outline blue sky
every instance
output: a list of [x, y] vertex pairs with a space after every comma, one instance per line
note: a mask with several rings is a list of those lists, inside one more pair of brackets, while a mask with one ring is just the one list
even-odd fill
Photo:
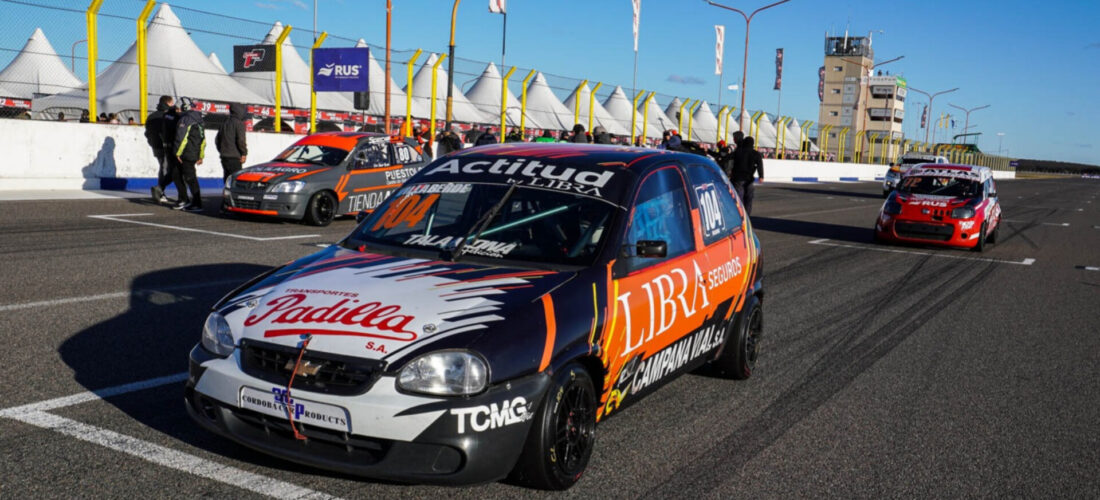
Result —
[[[936, 98], [934, 115], [954, 110], [949, 103], [968, 108], [988, 104], [992, 107], [971, 114], [972, 129], [983, 133], [979, 144], [985, 152], [998, 151], [998, 132], [1003, 132], [1003, 148], [1012, 156], [1100, 164], [1097, 118], [1100, 114], [1100, 33], [1094, 30], [1100, 18], [1100, 3], [1093, 0], [1033, 2], [1011, 0], [899, 1], [831, 0], [794, 0], [762, 13], [753, 20], [748, 63], [747, 108], [776, 112], [778, 94], [773, 89], [775, 48], [785, 48], [782, 114], [816, 121], [818, 113], [817, 70], [822, 64], [825, 32], [843, 35], [846, 25], [854, 36], [872, 32], [877, 62], [903, 55], [904, 59], [880, 68], [905, 76], [911, 86], [932, 92], [959, 86], [959, 91]], [[633, 61], [630, 0], [512, 0], [508, 2], [508, 64], [574, 78], [622, 85], [629, 91]], [[642, 0], [637, 86], [663, 94], [662, 106], [671, 95], [706, 99], [717, 112], [718, 78], [714, 73], [714, 23], [727, 26], [724, 84], [740, 82], [745, 24], [740, 16], [705, 4], [702, 0]], [[313, 3], [309, 0], [178, 0], [172, 5], [239, 16], [261, 24], [206, 19], [204, 29], [260, 39], [275, 19], [296, 26], [292, 37], [297, 45], [309, 45]], [[446, 51], [452, 2], [448, 0], [394, 0], [393, 48]], [[379, 58], [385, 38], [385, 2], [381, 0], [318, 0], [318, 26], [332, 35], [366, 39]], [[500, 62], [501, 16], [488, 13], [487, 0], [463, 0], [459, 7], [455, 55], [466, 60]], [[101, 23], [101, 57], [116, 58], [133, 39], [132, 28], [110, 40]], [[230, 62], [232, 38], [195, 35], [199, 46]], [[906, 135], [924, 137], [916, 128], [925, 98], [912, 92], [907, 102]], [[56, 29], [43, 27], [58, 51], [66, 53], [83, 29]], [[103, 11], [136, 15], [142, 2], [135, 0], [105, 0]], [[20, 46], [34, 26], [6, 30], [0, 37], [0, 47]], [[767, 4], [770, 0], [723, 0], [726, 4], [749, 11]], [[462, 72], [480, 72], [484, 63], [460, 62]], [[726, 105], [741, 98], [728, 89], [721, 99]], [[394, 64], [395, 80], [404, 82], [404, 66]], [[325, 46], [340, 46], [348, 43], [331, 37]], [[399, 52], [393, 58], [405, 61], [409, 52]], [[0, 66], [11, 56], [0, 51]], [[13, 9], [12, 4], [0, 3], [0, 10]], [[550, 83], [565, 86], [567, 81], [552, 79]], [[33, 22], [49, 24], [40, 14]]]

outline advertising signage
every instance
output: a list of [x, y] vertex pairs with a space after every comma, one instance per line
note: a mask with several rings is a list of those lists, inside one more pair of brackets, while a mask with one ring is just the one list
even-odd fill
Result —
[[353, 48], [319, 48], [313, 50], [314, 70], [314, 90], [318, 92], [369, 92], [369, 80], [368, 76], [369, 62], [369, 47], [355, 47]]

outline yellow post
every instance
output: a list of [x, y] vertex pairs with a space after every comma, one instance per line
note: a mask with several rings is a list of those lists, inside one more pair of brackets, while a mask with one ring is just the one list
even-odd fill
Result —
[[701, 100], [696, 100], [694, 104], [689, 108], [688, 125], [688, 136], [687, 140], [691, 141], [693, 136], [692, 137], [693, 123], [693, 116], [696, 111], [703, 101]]
[[316, 118], [317, 114], [316, 93], [314, 89], [314, 81], [315, 73], [313, 51], [319, 48], [323, 42], [327, 37], [327, 32], [323, 31], [315, 42], [310, 53], [310, 133], [312, 134], [316, 132]]
[[737, 107], [731, 106], [729, 111], [726, 117], [725, 138], [728, 142], [731, 140], [730, 135], [731, 135], [729, 131], [730, 126], [730, 122], [732, 119], [733, 115], [738, 109]]
[[785, 131], [784, 122], [788, 119], [785, 117], [777, 117], [775, 124], [776, 132], [776, 148], [775, 154], [777, 159], [782, 157], [781, 152], [785, 152], [785, 145], [784, 141]]
[[862, 130], [857, 132], [855, 136], [855, 150], [853, 155], [853, 159], [855, 163], [861, 163], [862, 158], [864, 137], [866, 136], [867, 132], [866, 130]]
[[574, 91], [574, 125], [579, 124], [579, 113], [580, 93], [581, 89], [587, 85], [588, 80], [586, 79], [581, 81]]
[[[900, 136], [895, 138], [894, 144], [894, 148], [893, 153], [891, 159], [891, 163], [896, 163], [898, 158], [901, 154], [903, 137]], [[906, 143], [909, 141], [905, 141]]]
[[430, 121], [429, 144], [435, 140], [436, 134], [436, 107], [437, 89], [436, 91], [438, 73], [438, 69], [442, 62], [448, 57], [446, 54], [442, 54], [432, 68], [432, 72], [430, 108]]
[[647, 137], [648, 111], [649, 102], [652, 100], [655, 95], [655, 92], [650, 92], [644, 101], [643, 110], [643, 126], [641, 135], [644, 141]]
[[804, 121], [800, 126], [800, 138], [798, 147], [799, 149], [799, 159], [804, 160], [805, 156], [803, 149], [810, 149], [808, 148], [804, 148], [804, 142], [806, 138], [806, 128], [811, 127], [815, 123], [812, 121]]
[[[635, 142], [636, 121], [638, 100], [646, 93], [646, 90], [640, 90], [637, 95], [633, 97], [632, 104], [631, 129], [631, 145], [633, 146]], [[646, 139], [642, 138], [643, 142]]]
[[[725, 116], [729, 106], [723, 106], [720, 110], [717, 117], [716, 144], [719, 141], [723, 140], [722, 128], [723, 120], [723, 116]], [[728, 126], [727, 131], [728, 133]]]
[[870, 146], [869, 163], [874, 164], [875, 160], [876, 142], [881, 136], [879, 133], [874, 133], [870, 134], [869, 145]]
[[595, 92], [599, 90], [602, 85], [602, 82], [598, 82], [590, 92], [589, 98], [588, 121], [588, 129], [590, 132], [593, 128], [594, 118]]
[[834, 125], [826, 125], [819, 128], [819, 140], [818, 144], [819, 148], [819, 155], [818, 159], [821, 161], [827, 161], [827, 157], [829, 141], [829, 134]]
[[850, 131], [850, 127], [843, 127], [840, 132], [840, 138], [838, 152], [838, 156], [841, 162], [845, 162], [846, 158], [846, 149], [848, 134]]
[[759, 144], [759, 138], [758, 140], [759, 132], [759, 123], [765, 114], [764, 112], [758, 110], [753, 116], [753, 135], [754, 143]]
[[520, 127], [521, 135], [525, 136], [526, 99], [527, 93], [527, 89], [529, 81], [536, 73], [536, 71], [532, 69], [524, 79], [523, 82], [523, 86], [521, 90], [521, 118]]
[[684, 129], [683, 125], [684, 115], [684, 109], [691, 101], [691, 99], [686, 99], [681, 105], [679, 109], [678, 116], [677, 131], [681, 133]]
[[274, 106], [275, 104], [274, 129], [276, 133], [281, 133], [281, 116], [282, 106], [281, 102], [283, 82], [282, 81], [283, 64], [282, 53], [282, 47], [284, 42], [292, 30], [292, 26], [287, 25], [280, 34], [276, 40], [275, 55], [276, 57]]
[[412, 92], [413, 86], [413, 67], [415, 62], [422, 53], [422, 49], [417, 49], [407, 64], [407, 86], [408, 92], [406, 92], [406, 114], [405, 121], [402, 125], [403, 135], [407, 137], [411, 136], [412, 130], [411, 123], [412, 119], [411, 114]]
[[506, 132], [506, 120], [507, 98], [508, 92], [507, 81], [514, 72], [516, 68], [514, 65], [502, 78], [502, 88], [501, 111], [501, 124], [499, 142], [504, 143]]
[[97, 121], [96, 93], [96, 65], [98, 44], [97, 35], [97, 14], [103, 0], [93, 0], [85, 12], [86, 18], [88, 65], [89, 108], [90, 120], [93, 123]]
[[155, 5], [155, 0], [148, 0], [136, 21], [137, 31], [137, 62], [139, 74], [139, 123], [144, 126], [148, 112], [147, 67], [146, 56], [147, 56], [146, 37], [146, 21], [152, 10]]

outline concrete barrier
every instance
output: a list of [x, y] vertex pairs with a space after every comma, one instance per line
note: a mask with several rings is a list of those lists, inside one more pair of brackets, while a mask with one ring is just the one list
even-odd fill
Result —
[[[50, 190], [147, 189], [155, 182], [157, 167], [155, 159], [145, 140], [143, 127], [136, 126], [6, 119], [0, 119], [0, 135], [3, 139], [3, 160], [0, 164], [0, 190]], [[882, 179], [888, 167], [883, 165], [764, 159], [765, 180], [779, 182], [803, 182], [874, 181]], [[302, 136], [292, 134], [248, 133], [249, 153], [246, 167], [268, 161]], [[221, 167], [214, 141], [216, 130], [207, 129], [206, 162], [196, 169], [203, 189], [215, 189], [221, 186]], [[1015, 173], [995, 171], [995, 178], [1011, 178]]]

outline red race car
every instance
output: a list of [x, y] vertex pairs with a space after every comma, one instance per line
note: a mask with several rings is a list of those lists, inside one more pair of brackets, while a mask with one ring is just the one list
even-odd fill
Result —
[[985, 246], [996, 242], [1001, 219], [1001, 211], [991, 170], [987, 167], [944, 164], [925, 164], [911, 168], [902, 178], [895, 192], [890, 195], [883, 205], [876, 223], [874, 237], [877, 242], [916, 243], [971, 248], [979, 252], [984, 250]]

